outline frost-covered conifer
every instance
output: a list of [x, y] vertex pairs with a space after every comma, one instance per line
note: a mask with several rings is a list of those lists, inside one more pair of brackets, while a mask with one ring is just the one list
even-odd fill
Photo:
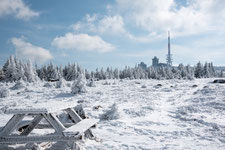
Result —
[[27, 81], [27, 79], [25, 75], [25, 71], [24, 68], [25, 68], [23, 63], [21, 61], [17, 63], [19, 64], [17, 65], [18, 67], [18, 75], [19, 81], [21, 79], [25, 81]]
[[86, 87], [86, 80], [84, 74], [85, 73], [81, 73], [77, 79], [76, 78], [74, 82], [73, 83], [73, 84], [71, 88], [71, 92], [74, 94], [85, 93], [87, 92]]
[[190, 67], [190, 65], [188, 65], [185, 67], [187, 74], [187, 79], [191, 80], [194, 79], [194, 72], [193, 68]]
[[0, 70], [0, 81], [3, 81], [5, 78], [4, 72], [1, 68]]
[[119, 71], [117, 67], [113, 72], [114, 79], [119, 79]]
[[170, 79], [174, 78], [174, 76], [172, 72], [171, 67], [166, 67], [165, 69], [166, 75], [166, 79]]
[[186, 79], [187, 75], [186, 69], [185, 68], [183, 64], [179, 64], [178, 69], [180, 70], [181, 76], [182, 79]]
[[211, 77], [211, 72], [210, 71], [209, 64], [206, 62], [204, 66], [204, 70], [203, 74], [204, 72], [204, 77], [207, 78]]
[[58, 80], [59, 79], [59, 75], [56, 68], [54, 67], [53, 63], [50, 63], [47, 68], [47, 73], [46, 74], [48, 82], [50, 80]]
[[17, 70], [14, 58], [14, 56], [10, 56], [10, 57], [7, 62], [5, 66], [4, 64], [5, 68], [5, 73], [4, 71], [5, 76], [5, 80], [8, 81], [17, 81], [18, 79], [18, 70]]
[[56, 82], [56, 88], [61, 88], [66, 86], [66, 82], [64, 78], [60, 78], [59, 81]]
[[91, 78], [91, 74], [85, 69], [85, 77], [86, 79], [90, 79]]
[[37, 75], [35, 70], [33, 69], [31, 60], [28, 60], [27, 64], [25, 66], [25, 73], [24, 73], [28, 82], [32, 82], [37, 81]]
[[199, 62], [198, 62], [195, 68], [195, 69], [194, 73], [196, 78], [202, 78], [204, 73], [203, 72], [203, 68], [201, 63]]

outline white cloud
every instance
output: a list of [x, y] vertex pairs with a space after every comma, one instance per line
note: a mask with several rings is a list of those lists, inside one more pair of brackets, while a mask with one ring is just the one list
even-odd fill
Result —
[[90, 51], [107, 52], [111, 51], [115, 48], [111, 44], [106, 42], [103, 40], [98, 36], [91, 36], [87, 34], [78, 34], [68, 33], [64, 35], [66, 36], [57, 37], [53, 40], [52, 45], [53, 45], [60, 49], [69, 49], [73, 50]]
[[98, 27], [98, 31], [101, 33], [113, 33], [118, 34], [116, 33], [121, 34], [126, 33], [126, 31], [124, 27], [124, 25], [123, 18], [121, 16], [117, 15], [118, 16], [106, 16], [102, 19], [99, 22]]
[[83, 32], [85, 33], [92, 32], [103, 35], [110, 35], [117, 36], [119, 35], [132, 40], [140, 42], [150, 42], [165, 37], [168, 30], [169, 30], [173, 33], [173, 37], [190, 35], [203, 33], [213, 31], [225, 31], [225, 9], [222, 7], [225, 6], [225, 2], [222, 0], [187, 0], [187, 5], [182, 5], [178, 4], [175, 0], [137, 0], [116, 0], [116, 4], [106, 6], [107, 11], [108, 11], [106, 15], [88, 15], [82, 20], [73, 25], [73, 29], [81, 33]]
[[28, 20], [33, 17], [39, 16], [39, 12], [34, 11], [29, 8], [22, 0], [0, 0], [0, 17], [6, 16], [8, 15], [12, 15], [14, 16], [18, 19]]
[[50, 50], [45, 49], [41, 47], [35, 46], [31, 44], [24, 41], [23, 39], [19, 38], [12, 38], [12, 43], [16, 49], [16, 53], [18, 57], [25, 59], [32, 59], [30, 60], [42, 63], [48, 60], [53, 58], [53, 57], [49, 51]]
[[72, 28], [76, 31], [87, 31], [96, 33], [101, 34], [130, 34], [125, 30], [124, 23], [122, 16], [119, 15], [109, 16], [106, 15], [102, 17], [100, 17], [95, 14], [92, 16], [88, 14], [87, 14], [83, 21], [77, 22], [76, 24], [72, 25]]
[[184, 35], [200, 33], [208, 31], [217, 30], [225, 30], [225, 9], [224, 11], [225, 1], [223, 0], [187, 0], [187, 6], [178, 6], [175, 0], [118, 0], [114, 7], [118, 8], [120, 14], [129, 21], [128, 23], [140, 29], [143, 29], [149, 32], [157, 32], [157, 34], [164, 32], [168, 30], [172, 30], [175, 35]]

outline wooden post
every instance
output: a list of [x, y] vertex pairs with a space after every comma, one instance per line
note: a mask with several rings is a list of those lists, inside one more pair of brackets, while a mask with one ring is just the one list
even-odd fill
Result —
[[69, 108], [65, 110], [70, 116], [75, 123], [77, 123], [81, 121], [82, 119], [76, 112], [76, 111], [70, 108]]
[[42, 119], [44, 117], [41, 115], [36, 116], [31, 122], [30, 122], [28, 126], [21, 134], [22, 135], [28, 135], [38, 124]]
[[57, 133], [63, 134], [62, 133], [62, 131], [66, 129], [65, 128], [64, 125], [60, 122], [56, 116], [50, 113], [48, 114], [43, 114], [44, 118], [50, 123]]
[[22, 119], [23, 119], [25, 115], [23, 114], [17, 114], [13, 116], [8, 122], [3, 129], [0, 134], [2, 136], [6, 136], [10, 134], [12, 131], [13, 133], [13, 131], [17, 126]]
[[[69, 108], [65, 110], [71, 117], [75, 123], [77, 123], [81, 121], [82, 119], [76, 112], [74, 109]], [[94, 138], [94, 136], [91, 130], [89, 128], [85, 133], [86, 137], [93, 138]]]

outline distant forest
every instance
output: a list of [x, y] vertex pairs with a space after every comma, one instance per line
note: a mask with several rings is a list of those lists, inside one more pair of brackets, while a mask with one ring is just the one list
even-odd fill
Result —
[[179, 64], [178, 67], [153, 67], [151, 66], [144, 69], [138, 66], [130, 67], [126, 66], [124, 69], [120, 70], [116, 68], [114, 69], [110, 67], [104, 70], [103, 68], [93, 71], [89, 72], [88, 70], [84, 69], [79, 65], [74, 63], [75, 64], [69, 64], [64, 66], [60, 65], [60, 66], [53, 65], [53, 63], [50, 63], [41, 67], [35, 66], [32, 65], [31, 61], [23, 62], [15, 57], [10, 55], [6, 62], [0, 70], [0, 81], [7, 82], [12, 82], [22, 80], [30, 82], [34, 82], [39, 80], [48, 81], [55, 81], [63, 78], [68, 81], [76, 80], [81, 74], [88, 79], [96, 80], [115, 79], [156, 79], [160, 80], [167, 79], [184, 79], [191, 80], [195, 78], [206, 78], [217, 77], [221, 76], [221, 73], [216, 72], [213, 63], [207, 63], [207, 62], [203, 64], [199, 61], [193, 68], [189, 65], [184, 66], [183, 64]]

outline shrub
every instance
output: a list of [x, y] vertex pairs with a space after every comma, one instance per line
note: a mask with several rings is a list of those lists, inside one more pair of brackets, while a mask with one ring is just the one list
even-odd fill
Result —
[[115, 102], [110, 108], [110, 109], [105, 112], [105, 113], [100, 116], [101, 119], [104, 120], [111, 120], [118, 119], [120, 117], [117, 105], [116, 104]]
[[4, 87], [3, 87], [1, 88], [0, 89], [0, 98], [5, 98], [9, 96], [9, 90]]
[[70, 91], [74, 94], [85, 93], [87, 92], [86, 87], [86, 80], [83, 75], [81, 75], [77, 78], [79, 79], [76, 79], [73, 83], [72, 87], [71, 88], [72, 91]]
[[66, 86], [66, 82], [62, 77], [60, 80], [56, 82], [56, 88], [61, 88]]
[[44, 87], [48, 88], [53, 87], [53, 84], [46, 82], [48, 83], [45, 83], [43, 87]]
[[95, 81], [94, 80], [90, 80], [87, 84], [87, 86], [92, 87], [96, 87]]
[[20, 81], [17, 81], [13, 87], [10, 89], [17, 90], [22, 89], [26, 87], [26, 86], [23, 80], [18, 80]]

